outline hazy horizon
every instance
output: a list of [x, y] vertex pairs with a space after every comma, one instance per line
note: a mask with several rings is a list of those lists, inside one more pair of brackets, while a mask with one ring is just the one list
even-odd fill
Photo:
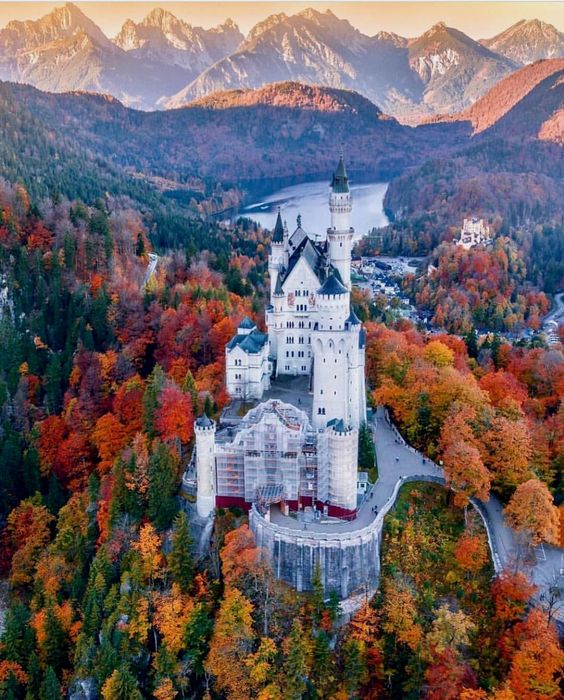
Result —
[[[311, 6], [321, 11], [329, 9], [339, 17], [348, 20], [363, 33], [371, 35], [379, 31], [391, 31], [407, 37], [420, 35], [438, 21], [444, 21], [476, 39], [491, 37], [522, 19], [538, 19], [553, 24], [561, 31], [564, 24], [564, 4], [547, 2], [401, 2], [325, 2], [313, 0], [306, 2], [228, 2], [76, 2], [75, 4], [110, 37], [116, 36], [126, 18], [139, 22], [154, 8], [163, 8], [193, 25], [212, 27], [231, 17], [245, 34], [258, 22], [275, 13], [293, 14]], [[0, 29], [12, 20], [38, 19], [64, 3], [42, 2], [0, 2]]]

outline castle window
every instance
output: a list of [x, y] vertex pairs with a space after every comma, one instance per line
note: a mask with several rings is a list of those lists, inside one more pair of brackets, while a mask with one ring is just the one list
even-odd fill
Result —
[[303, 370], [301, 371], [306, 371], [307, 369], [307, 367], [303, 365], [302, 365], [301, 369]]
[[321, 390], [320, 388], [320, 394], [322, 395], [324, 393], [322, 388]]

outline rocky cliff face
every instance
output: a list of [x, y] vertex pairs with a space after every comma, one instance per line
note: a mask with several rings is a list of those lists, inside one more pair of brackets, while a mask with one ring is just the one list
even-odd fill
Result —
[[435, 25], [420, 37], [409, 42], [409, 66], [417, 73], [424, 85], [421, 103], [421, 112], [440, 114], [456, 111], [467, 106], [483, 95], [498, 81], [517, 67], [507, 59], [492, 52], [461, 32], [441, 22]]
[[491, 51], [457, 30], [440, 23], [418, 38], [411, 40], [383, 31], [370, 38], [328, 11], [323, 13], [309, 9], [289, 17], [283, 13], [272, 16], [255, 26], [235, 53], [213, 65], [180, 92], [163, 104], [168, 107], [178, 107], [214, 91], [240, 87], [255, 88], [270, 82], [289, 79], [357, 90], [368, 97], [386, 112], [407, 121], [418, 119], [421, 115], [443, 113], [464, 108], [487, 91], [499, 79], [516, 68], [512, 61]]
[[165, 10], [157, 8], [151, 11], [143, 21], [137, 24], [128, 19], [114, 40], [115, 45], [134, 56], [180, 67], [188, 71], [194, 77], [218, 60], [233, 52], [244, 38], [235, 23], [229, 19], [217, 27], [207, 30], [200, 27], [194, 27]]
[[11, 22], [0, 33], [0, 79], [28, 83], [44, 90], [58, 92], [80, 90], [108, 93], [134, 107], [151, 108], [159, 98], [177, 89], [191, 76], [180, 67], [166, 65], [150, 58], [139, 60], [112, 43], [97, 26], [75, 5], [68, 3], [64, 7], [56, 9], [38, 21]]
[[271, 82], [292, 80], [360, 91], [383, 108], [397, 100], [406, 103], [417, 101], [421, 86], [417, 76], [410, 73], [404, 39], [390, 35], [365, 36], [347, 21], [338, 19], [331, 11], [321, 12], [309, 9], [289, 17], [283, 13], [273, 15], [255, 26], [236, 52], [206, 70], [195, 80], [164, 104], [168, 107], [177, 107], [215, 91], [233, 88], [256, 88]]
[[130, 106], [144, 109], [177, 108], [220, 90], [257, 88], [275, 82], [292, 81], [358, 91], [384, 111], [409, 124], [434, 115], [457, 112], [468, 107], [495, 84], [522, 64], [540, 58], [564, 55], [562, 33], [550, 25], [536, 21], [520, 22], [492, 39], [477, 42], [456, 29], [439, 22], [418, 38], [408, 39], [389, 32], [366, 35], [332, 13], [310, 8], [293, 15], [276, 13], [255, 25], [245, 39], [231, 19], [212, 29], [196, 28], [163, 9], [155, 8], [139, 23], [127, 20], [112, 42], [79, 8], [68, 2], [37, 21], [11, 22], [0, 32], [0, 79], [25, 82], [48, 91], [84, 90], [111, 94]]
[[536, 20], [521, 20], [504, 31], [490, 39], [483, 39], [480, 43], [493, 51], [498, 53], [521, 65], [529, 64], [541, 59], [564, 57], [564, 34], [552, 25], [535, 19]]

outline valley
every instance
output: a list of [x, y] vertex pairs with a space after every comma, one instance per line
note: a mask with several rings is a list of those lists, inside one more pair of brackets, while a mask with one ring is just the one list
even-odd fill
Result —
[[[280, 208], [282, 217], [288, 221], [288, 225], [291, 229], [299, 214], [304, 228], [322, 232], [327, 229], [330, 223], [326, 204], [328, 187], [327, 180], [323, 181], [309, 182], [284, 188], [262, 197], [260, 201], [248, 204], [240, 211], [240, 215], [248, 217], [268, 230], [273, 228], [278, 208]], [[364, 183], [356, 184], [352, 182], [351, 191], [355, 204], [355, 208], [351, 220], [357, 237], [362, 237], [374, 228], [384, 226], [388, 223], [382, 206], [387, 183]]]

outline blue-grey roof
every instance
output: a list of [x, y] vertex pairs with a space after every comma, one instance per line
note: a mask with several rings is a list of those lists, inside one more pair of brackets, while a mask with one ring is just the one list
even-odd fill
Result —
[[273, 235], [272, 241], [276, 243], [282, 243], [284, 236], [284, 228], [281, 217], [280, 209], [278, 209], [278, 212], [274, 230]]
[[205, 413], [203, 414], [197, 418], [195, 422], [198, 427], [201, 427], [208, 428], [213, 426], [213, 422]]
[[344, 433], [349, 432], [343, 420], [341, 419], [333, 419], [327, 423], [327, 426], [333, 428], [334, 431], [338, 433]]
[[239, 322], [238, 328], [248, 329], [252, 329], [255, 328], [256, 324], [248, 317], [244, 317], [240, 323]]
[[351, 307], [350, 314], [346, 322], [350, 325], [361, 325], [361, 322], [354, 311], [354, 310], [351, 305]]
[[248, 354], [258, 354], [267, 342], [269, 337], [265, 334], [257, 330], [253, 330], [251, 333], [242, 335], [238, 334], [231, 339], [227, 345], [228, 350], [231, 350], [238, 346], [245, 352]]
[[318, 294], [327, 295], [342, 295], [348, 293], [348, 289], [339, 281], [334, 273], [331, 273], [327, 279], [321, 287], [317, 292]]
[[282, 273], [278, 272], [275, 286], [274, 293], [276, 295], [280, 294], [281, 295], [284, 293], [282, 287]]
[[331, 184], [332, 191], [336, 193], [348, 193], [349, 191], [348, 178], [345, 167], [344, 162], [343, 155], [341, 154], [337, 168], [333, 176]]
[[[304, 231], [300, 230], [299, 242], [290, 255], [287, 269], [279, 272], [275, 287], [275, 294], [283, 293], [282, 285], [289, 276], [299, 260], [303, 257], [319, 280], [323, 280], [325, 265], [325, 256], [321, 245], [313, 242]], [[296, 239], [294, 237], [298, 231], [293, 234], [290, 247]]]

